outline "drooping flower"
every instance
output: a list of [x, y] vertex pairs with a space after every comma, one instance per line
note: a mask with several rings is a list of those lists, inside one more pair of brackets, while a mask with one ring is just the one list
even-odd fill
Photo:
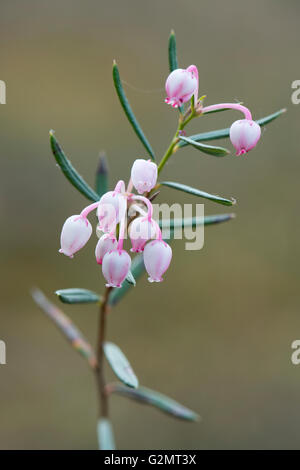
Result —
[[146, 245], [144, 251], [144, 255], [143, 255], [145, 267], [149, 275], [148, 281], [152, 282], [160, 282], [163, 280], [161, 276], [165, 273], [169, 266], [172, 258], [172, 249], [167, 243], [160, 239], [156, 239], [158, 240], [151, 241]]
[[60, 239], [61, 245], [59, 252], [62, 253], [71, 258], [73, 258], [74, 254], [82, 248], [88, 241], [92, 233], [92, 227], [89, 221], [84, 217], [80, 215], [73, 215], [66, 220], [63, 226]]
[[145, 245], [150, 239], [155, 237], [156, 233], [156, 225], [153, 220], [142, 216], [143, 217], [138, 217], [131, 222], [129, 229], [129, 233], [131, 241], [132, 247], [131, 252], [143, 252]]
[[109, 191], [102, 196], [98, 205], [97, 214], [99, 222], [99, 229], [106, 233], [114, 231], [117, 224], [124, 215], [126, 208], [126, 201], [123, 195], [116, 191]]
[[239, 156], [247, 152], [255, 147], [261, 135], [261, 129], [259, 125], [255, 121], [248, 119], [236, 120], [231, 126], [230, 131], [230, 139], [232, 143], [236, 150], [236, 155]]
[[104, 276], [107, 281], [106, 287], [121, 287], [123, 282], [127, 276], [130, 269], [131, 263], [131, 258], [125, 250], [121, 249], [121, 250], [117, 249], [117, 250], [107, 252], [104, 256], [102, 263], [102, 271]]
[[133, 164], [131, 171], [131, 179], [134, 186], [140, 195], [145, 192], [149, 192], [156, 184], [157, 178], [157, 165], [151, 161], [142, 159], [137, 159]]
[[117, 247], [117, 242], [116, 238], [112, 235], [108, 234], [103, 234], [100, 239], [99, 239], [95, 249], [95, 255], [97, 263], [101, 265], [103, 261], [103, 258], [108, 251], [115, 250]]
[[167, 95], [165, 102], [175, 108], [179, 107], [184, 103], [189, 101], [194, 94], [194, 100], [195, 106], [197, 102], [198, 88], [198, 71], [196, 66], [192, 65], [185, 69], [177, 69], [171, 72], [166, 81], [165, 87]]

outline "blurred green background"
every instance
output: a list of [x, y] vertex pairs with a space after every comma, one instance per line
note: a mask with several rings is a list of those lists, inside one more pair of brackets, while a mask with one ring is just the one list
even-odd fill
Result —
[[[299, 2], [291, 0], [163, 1], [78, 0], [50, 1], [1, 1], [0, 31], [1, 73], [7, 85], [7, 104], [0, 107], [1, 175], [1, 299], [0, 338], [7, 344], [7, 365], [0, 367], [0, 448], [5, 449], [75, 448], [90, 449], [97, 447], [95, 431], [97, 406], [94, 378], [83, 359], [76, 354], [28, 295], [31, 287], [37, 285], [56, 303], [56, 288], [81, 287], [102, 291], [104, 282], [94, 259], [94, 240], [72, 261], [58, 254], [60, 230], [65, 218], [83, 208], [87, 201], [64, 179], [50, 152], [48, 132], [52, 127], [72, 162], [92, 185], [99, 151], [107, 151], [112, 186], [120, 177], [127, 180], [133, 159], [146, 156], [119, 106], [111, 78], [112, 59], [117, 59], [129, 100], [158, 156], [163, 154], [176, 126], [176, 112], [164, 104], [164, 82], [168, 73], [167, 40], [172, 27], [176, 32], [180, 66], [198, 65], [200, 73], [200, 94], [207, 94], [206, 104], [242, 99], [257, 119], [286, 106], [289, 112], [264, 129], [260, 145], [245, 158], [230, 156], [218, 160], [188, 147], [176, 154], [164, 170], [164, 177], [222, 195], [238, 198], [235, 221], [206, 229], [204, 250], [197, 252], [185, 251], [183, 242], [175, 241], [173, 261], [163, 285], [149, 285], [145, 278], [110, 315], [108, 337], [124, 350], [143, 385], [159, 390], [202, 414], [201, 424], [183, 423], [120, 397], [111, 399], [111, 414], [119, 449], [300, 448], [300, 366], [291, 365], [291, 342], [300, 337], [299, 292], [299, 124], [300, 106], [291, 104], [291, 82], [299, 78]], [[97, 308], [92, 306], [62, 306], [93, 343], [96, 338]], [[226, 112], [195, 120], [189, 128], [189, 133], [226, 127], [241, 116], [236, 112]], [[202, 202], [167, 188], [161, 191], [160, 202]], [[209, 202], [205, 204], [206, 214], [226, 212], [226, 208]], [[217, 141], [231, 149], [230, 142]]]

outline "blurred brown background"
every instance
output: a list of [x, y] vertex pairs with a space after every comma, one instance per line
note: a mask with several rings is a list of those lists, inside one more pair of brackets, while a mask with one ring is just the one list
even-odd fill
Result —
[[[83, 287], [102, 291], [103, 281], [94, 259], [93, 241], [71, 261], [58, 254], [60, 229], [66, 217], [83, 208], [87, 201], [66, 181], [55, 164], [49, 148], [48, 132], [52, 127], [74, 165], [92, 185], [100, 149], [108, 152], [111, 183], [129, 176], [130, 166], [137, 156], [147, 157], [121, 110], [111, 80], [112, 59], [117, 59], [122, 78], [132, 86], [152, 93], [125, 88], [133, 108], [158, 156], [162, 155], [176, 126], [176, 112], [164, 104], [164, 82], [168, 73], [167, 40], [171, 27], [176, 31], [180, 66], [197, 63], [200, 73], [200, 94], [207, 94], [206, 104], [241, 99], [258, 119], [287, 105], [288, 113], [265, 128], [260, 144], [245, 158], [214, 159], [188, 147], [174, 157], [165, 169], [164, 176], [208, 191], [238, 198], [236, 221], [206, 229], [205, 248], [199, 252], [185, 252], [183, 242], [175, 242], [173, 262], [163, 285], [149, 285], [144, 278], [109, 317], [109, 338], [123, 348], [143, 384], [167, 394], [199, 412], [204, 420], [199, 424], [183, 423], [123, 398], [112, 397], [111, 413], [119, 449], [295, 448], [300, 448], [300, 366], [291, 365], [291, 341], [300, 338], [299, 285], [299, 107], [291, 103], [291, 82], [299, 78], [299, 2], [290, 0], [165, 1], [75, 0], [32, 1], [1, 1], [0, 25], [1, 77], [7, 84], [7, 104], [1, 106], [0, 146], [1, 150], [1, 299], [0, 338], [7, 344], [7, 365], [0, 367], [0, 448], [96, 448], [96, 404], [95, 381], [87, 366], [33, 302], [28, 291], [36, 284], [57, 303], [54, 291], [59, 288]], [[98, 312], [94, 306], [67, 306], [62, 309], [72, 317], [94, 344]], [[194, 121], [188, 131], [192, 133], [229, 126], [240, 114], [227, 112]], [[202, 202], [168, 189], [162, 190], [160, 201]], [[227, 208], [206, 202], [206, 214], [225, 212]], [[229, 141], [219, 143], [231, 148]]]

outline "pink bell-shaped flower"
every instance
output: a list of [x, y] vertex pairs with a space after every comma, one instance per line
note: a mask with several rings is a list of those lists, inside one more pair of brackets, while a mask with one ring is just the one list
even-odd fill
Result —
[[198, 72], [196, 66], [191, 66], [186, 69], [177, 69], [171, 72], [166, 81], [165, 87], [167, 95], [165, 102], [175, 108], [179, 107], [184, 103], [189, 101], [194, 94], [195, 98], [195, 105], [196, 105], [198, 90]]
[[169, 266], [172, 258], [172, 250], [170, 246], [162, 240], [155, 240], [148, 243], [145, 247], [143, 256], [144, 260], [145, 267], [149, 275], [148, 281], [153, 282], [160, 282], [163, 280], [161, 276], [165, 273]]
[[96, 259], [98, 264], [102, 265], [103, 258], [108, 251], [116, 250], [117, 246], [117, 241], [115, 237], [111, 235], [107, 234], [105, 234], [101, 236], [101, 237], [98, 241], [97, 245], [96, 246], [95, 253]]
[[142, 159], [137, 159], [133, 164], [131, 171], [131, 179], [134, 186], [140, 195], [145, 192], [149, 192], [156, 184], [157, 178], [157, 165], [151, 161]]
[[118, 250], [110, 251], [106, 253], [103, 259], [102, 266], [102, 271], [104, 276], [107, 281], [106, 287], [120, 287], [127, 276], [131, 266], [131, 259], [127, 252], [123, 250]]
[[59, 252], [62, 253], [71, 258], [73, 258], [74, 253], [80, 250], [88, 241], [92, 233], [92, 227], [88, 219], [79, 215], [73, 215], [66, 220], [63, 226], [60, 239], [61, 245]]
[[132, 247], [131, 252], [143, 252], [145, 245], [150, 239], [155, 237], [156, 233], [156, 228], [155, 224], [153, 220], [149, 220], [148, 217], [138, 217], [131, 222], [129, 229], [129, 233], [131, 241]]
[[230, 138], [232, 143], [236, 150], [236, 155], [239, 156], [247, 152], [255, 147], [261, 135], [261, 129], [259, 125], [255, 121], [248, 119], [236, 120], [231, 126], [230, 131]]
[[124, 197], [121, 193], [114, 191], [109, 191], [102, 196], [99, 203], [97, 210], [97, 214], [99, 222], [99, 229], [104, 232], [108, 233], [114, 231], [117, 224], [124, 215], [126, 208], [126, 201]]

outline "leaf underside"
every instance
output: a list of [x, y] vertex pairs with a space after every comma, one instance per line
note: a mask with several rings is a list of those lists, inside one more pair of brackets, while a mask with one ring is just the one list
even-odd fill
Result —
[[197, 142], [191, 138], [183, 136], [179, 136], [180, 141], [185, 143], [206, 154], [212, 155], [218, 157], [223, 157], [229, 154], [230, 153], [228, 149], [222, 147], [214, 146], [209, 145], [198, 142]]
[[55, 292], [63, 303], [72, 304], [92, 303], [96, 303], [100, 301], [101, 297], [96, 293], [86, 289], [76, 288], [71, 288], [67, 289], [62, 289]]
[[200, 418], [198, 414], [189, 409], [172, 399], [160, 393], [145, 387], [140, 387], [135, 390], [126, 388], [121, 384], [110, 384], [108, 388], [111, 393], [115, 393], [132, 399], [138, 402], [145, 404], [150, 405], [163, 412], [174, 417], [184, 420], [189, 421], [198, 421]]
[[97, 424], [97, 431], [99, 450], [114, 450], [116, 449], [114, 436], [112, 426], [110, 420], [106, 418], [100, 418]]
[[138, 388], [138, 380], [128, 360], [124, 354], [117, 345], [107, 341], [104, 345], [104, 351], [106, 358], [115, 374], [123, 383], [129, 387], [134, 388]]
[[34, 300], [44, 312], [56, 325], [71, 344], [75, 350], [79, 352], [89, 363], [92, 368], [95, 369], [97, 365], [97, 362], [95, 354], [92, 348], [83, 335], [67, 315], [66, 315], [59, 309], [47, 299], [43, 292], [38, 289], [34, 289], [32, 292], [32, 296]]

